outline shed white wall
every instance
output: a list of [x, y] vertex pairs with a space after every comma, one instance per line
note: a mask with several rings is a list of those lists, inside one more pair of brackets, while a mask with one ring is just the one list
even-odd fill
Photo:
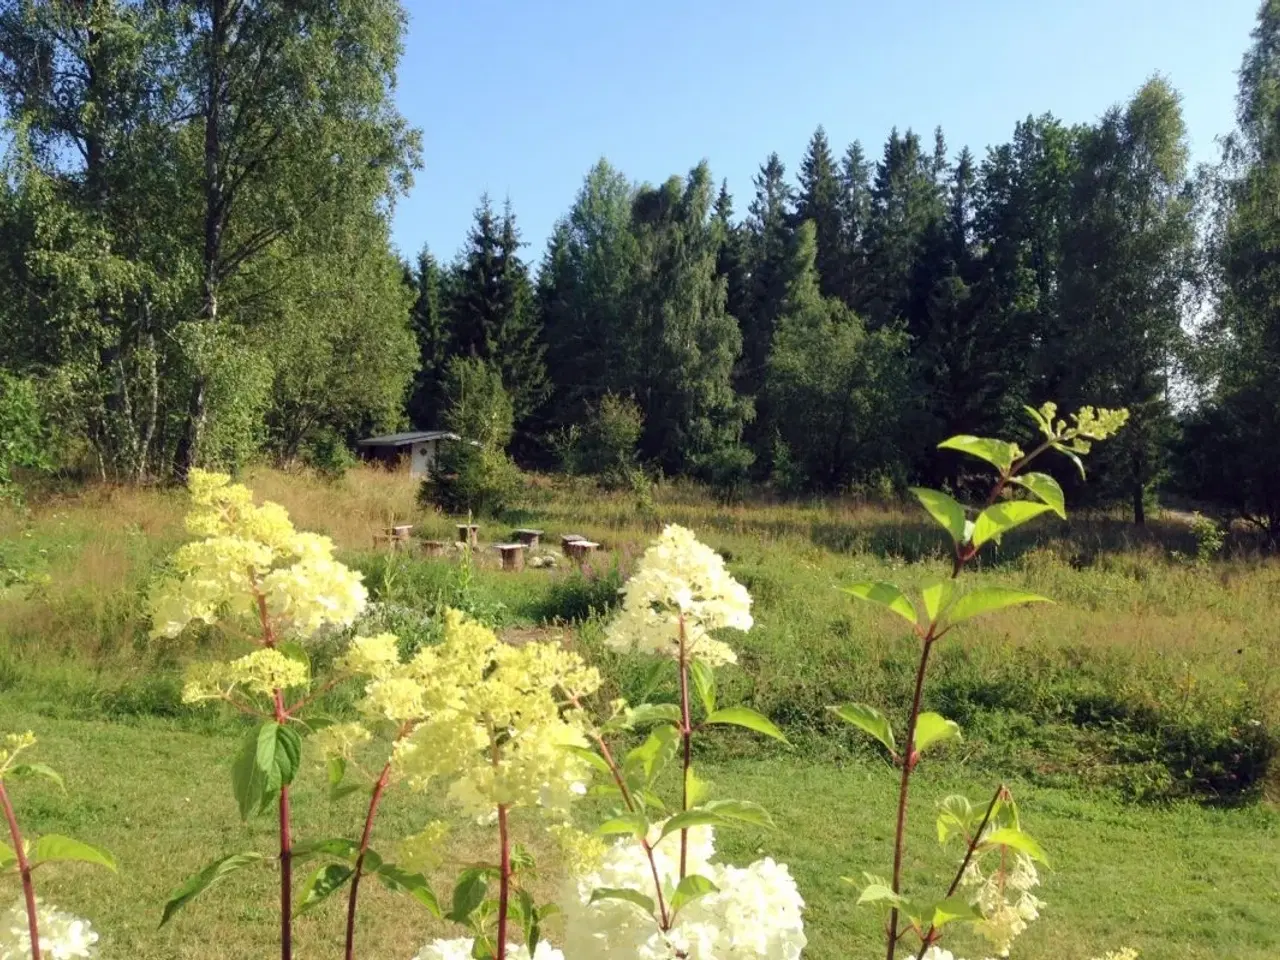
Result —
[[437, 440], [432, 440], [416, 442], [411, 445], [410, 466], [410, 474], [415, 477], [426, 476], [435, 462], [437, 453]]

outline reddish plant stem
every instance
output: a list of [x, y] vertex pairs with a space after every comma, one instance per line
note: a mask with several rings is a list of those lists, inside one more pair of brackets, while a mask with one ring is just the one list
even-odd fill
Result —
[[348, 902], [345, 948], [345, 960], [354, 960], [354, 950], [355, 920], [357, 912], [358, 891], [362, 876], [367, 851], [370, 845], [372, 830], [378, 807], [389, 780], [392, 762], [388, 761], [374, 785], [354, 868]]
[[[279, 800], [279, 837], [281, 877], [281, 952], [282, 960], [292, 960], [292, 849], [289, 790], [288, 784], [281, 784]], [[288, 721], [289, 717], [284, 705], [282, 691], [278, 689], [274, 691], [276, 723], [283, 725]]]
[[32, 951], [32, 960], [40, 960], [41, 954], [39, 943], [38, 918], [31, 866], [27, 858], [19, 825], [10, 800], [2, 780], [0, 780], [0, 803], [2, 803], [19, 869], [24, 896]]
[[[930, 652], [935, 638], [932, 625], [923, 638], [922, 651], [917, 671], [911, 711], [909, 718], [903, 757], [895, 832], [892, 890], [896, 894], [900, 892], [902, 863], [905, 850], [905, 837], [910, 781], [917, 757], [914, 745], [917, 722], [920, 711], [924, 681]], [[894, 960], [898, 938], [898, 911], [895, 906], [891, 911], [888, 929], [886, 960]]]
[[[678, 661], [681, 704], [681, 727], [680, 731], [683, 743], [682, 796], [682, 811], [689, 810], [688, 785], [691, 763], [691, 752], [692, 730], [689, 691], [687, 633], [683, 613], [679, 620], [679, 657]], [[679, 879], [683, 881], [687, 872], [688, 828], [682, 828], [680, 832], [680, 848]]]
[[[970, 839], [963, 859], [947, 891], [946, 897], [949, 898], [955, 894], [971, 861], [983, 834], [999, 802], [1008, 793], [1005, 785], [1001, 784], [996, 790], [976, 830]], [[923, 960], [924, 955], [937, 938], [934, 925], [930, 924], [925, 934], [916, 960]]]
[[[593, 738], [603, 758], [608, 766], [628, 810], [635, 813], [637, 808], [614, 757], [604, 738], [598, 734], [594, 734]], [[652, 845], [648, 841], [647, 837], [640, 837], [639, 842], [647, 857], [655, 886], [656, 898], [659, 910], [661, 927], [664, 931], [670, 929], [671, 918], [668, 913]], [[575, 705], [581, 709], [581, 704], [575, 699]]]
[[497, 945], [496, 960], [505, 960], [509, 905], [510, 882], [511, 874], [510, 846], [506, 805], [498, 804], [498, 811], [501, 851], [498, 916], [497, 921]]

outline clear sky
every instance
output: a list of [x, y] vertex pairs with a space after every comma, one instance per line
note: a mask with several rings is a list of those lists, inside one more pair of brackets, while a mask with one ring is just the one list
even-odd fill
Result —
[[751, 176], [771, 151], [779, 152], [793, 181], [797, 163], [816, 125], [823, 124], [837, 156], [856, 138], [875, 159], [892, 126], [915, 128], [928, 136], [941, 123], [953, 153], [966, 143], [978, 155], [1010, 136], [1015, 120], [1048, 111], [1068, 122], [1089, 121], [1132, 94], [1152, 73], [1162, 73], [1181, 92], [1194, 160], [1214, 159], [1217, 139], [1233, 127], [1236, 77], [1258, 6], [1255, 0], [647, 0], [407, 0], [411, 23], [397, 92], [401, 111], [423, 132], [425, 165], [396, 211], [394, 237], [403, 254], [412, 255], [425, 244], [446, 261], [461, 247], [480, 193], [512, 200], [532, 263], [539, 260], [554, 222], [568, 209], [587, 169], [603, 155], [635, 181], [658, 182], [707, 158], [716, 179], [727, 178], [740, 217], [751, 197]]

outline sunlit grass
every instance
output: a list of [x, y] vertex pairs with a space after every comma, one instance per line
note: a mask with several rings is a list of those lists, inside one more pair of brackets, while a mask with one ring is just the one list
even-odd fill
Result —
[[[938, 855], [929, 837], [929, 804], [948, 791], [985, 792], [994, 777], [1013, 778], [1030, 822], [1055, 855], [1044, 893], [1051, 907], [1018, 949], [1026, 960], [1079, 960], [1127, 943], [1151, 958], [1260, 958], [1279, 955], [1278, 814], [1240, 781], [1269, 765], [1273, 792], [1280, 763], [1266, 755], [1280, 725], [1280, 564], [1237, 544], [1234, 557], [1197, 565], [1194, 539], [1180, 517], [1157, 518], [1143, 533], [1110, 516], [1078, 516], [1068, 524], [1041, 520], [1004, 543], [966, 578], [1043, 593], [1056, 603], [1004, 612], [958, 628], [940, 648], [926, 690], [927, 705], [961, 721], [966, 740], [920, 777], [909, 876], [934, 875]], [[455, 556], [434, 560], [373, 551], [373, 535], [392, 523], [413, 523], [417, 535], [452, 542], [457, 520], [418, 506], [416, 484], [405, 476], [362, 467], [333, 483], [309, 474], [257, 469], [245, 477], [259, 495], [285, 505], [299, 526], [331, 535], [347, 561], [359, 566], [391, 627], [406, 633], [438, 602], [468, 604], [517, 636], [552, 621], [606, 671], [609, 694], [637, 695], [648, 675], [643, 665], [608, 654], [600, 641], [603, 612], [646, 543], [664, 522], [683, 522], [723, 553], [755, 599], [756, 628], [735, 640], [741, 664], [722, 673], [722, 699], [748, 702], [784, 725], [795, 746], [789, 750], [730, 735], [701, 753], [701, 761], [726, 790], [773, 807], [782, 828], [775, 833], [725, 835], [722, 847], [738, 859], [763, 851], [792, 864], [809, 904], [810, 957], [821, 960], [873, 955], [879, 927], [874, 915], [856, 910], [842, 876], [886, 868], [893, 776], [867, 745], [831, 719], [827, 705], [860, 699], [900, 713], [910, 683], [914, 649], [899, 622], [839, 591], [855, 578], [893, 579], [910, 589], [949, 572], [941, 536], [912, 505], [851, 500], [723, 505], [689, 484], [662, 485], [650, 504], [576, 480], [535, 477], [525, 509], [482, 522], [482, 546], [468, 575]], [[48, 895], [90, 916], [107, 936], [106, 959], [268, 956], [274, 933], [269, 871], [245, 878], [262, 897], [248, 900], [229, 884], [162, 932], [154, 929], [164, 897], [178, 880], [218, 852], [270, 846], [270, 824], [239, 825], [225, 780], [236, 720], [180, 704], [183, 665], [224, 651], [228, 642], [211, 632], [163, 642], [149, 638], [145, 617], [146, 590], [184, 534], [182, 491], [94, 487], [32, 499], [28, 512], [0, 511], [0, 723], [40, 731], [46, 758], [70, 775], [66, 798], [19, 787], [20, 810], [35, 830], [61, 830], [114, 848], [124, 869], [119, 881], [72, 868], [47, 878]], [[553, 553], [563, 532], [585, 534], [606, 548], [587, 568], [501, 572], [492, 545], [520, 526], [540, 526]], [[411, 956], [431, 928], [422, 913], [372, 887], [361, 927], [382, 956]], [[319, 770], [308, 767], [298, 794], [301, 833], [353, 831], [356, 801], [334, 809], [321, 797]], [[433, 815], [432, 801], [401, 796], [389, 805], [380, 835], [397, 838]], [[299, 925], [305, 956], [336, 956], [336, 908]], [[466, 828], [456, 838], [458, 857], [478, 856], [482, 834]], [[556, 884], [554, 857], [535, 829], [528, 837], [544, 854], [546, 892]]]

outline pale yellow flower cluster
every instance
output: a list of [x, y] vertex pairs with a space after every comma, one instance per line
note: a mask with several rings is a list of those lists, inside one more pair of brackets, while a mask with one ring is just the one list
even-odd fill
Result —
[[450, 797], [468, 814], [484, 821], [495, 815], [497, 806], [537, 806], [554, 813], [564, 813], [573, 798], [584, 793], [589, 767], [567, 747], [586, 747], [587, 720], [575, 710], [564, 710], [558, 697], [590, 695], [600, 684], [599, 675], [576, 655], [550, 643], [530, 643], [518, 647], [501, 643], [493, 632], [453, 611], [446, 611], [443, 643], [414, 657], [433, 680], [428, 717], [403, 744], [396, 761], [419, 786], [436, 777], [451, 779]]
[[975, 930], [987, 939], [1001, 957], [1007, 956], [1013, 941], [1037, 918], [1044, 903], [1032, 894], [1031, 890], [1039, 885], [1039, 877], [1034, 862], [1026, 854], [1015, 854], [1009, 869], [985, 875], [976, 861], [970, 864], [962, 880], [962, 885], [968, 892], [969, 901], [982, 913], [982, 919], [974, 924]]
[[[437, 778], [451, 781], [450, 795], [468, 814], [484, 820], [495, 815], [497, 806], [534, 806], [564, 812], [572, 798], [585, 790], [587, 765], [567, 748], [586, 746], [586, 718], [561, 707], [566, 700], [595, 692], [601, 682], [596, 669], [587, 667], [579, 657], [552, 643], [531, 643], [516, 647], [500, 642], [493, 631], [450, 609], [444, 613], [444, 642], [419, 649], [407, 662], [399, 659], [397, 638], [390, 634], [355, 638], [337, 665], [339, 671], [368, 677], [360, 709], [368, 723], [390, 722], [396, 730], [391, 753], [393, 778], [406, 778], [419, 787]], [[369, 733], [358, 725], [336, 725], [317, 734], [321, 747], [330, 755], [348, 759]]]
[[607, 631], [607, 644], [618, 651], [635, 651], [679, 658], [681, 650], [680, 631], [683, 622], [686, 657], [714, 666], [736, 662], [736, 654], [727, 644], [710, 636], [710, 631], [726, 627], [747, 631], [753, 624], [750, 596], [746, 588], [730, 575], [721, 556], [697, 540], [690, 530], [670, 524], [644, 554], [634, 576], [627, 582], [621, 613]]
[[0, 775], [9, 768], [20, 753], [33, 746], [36, 742], [36, 738], [32, 730], [21, 733], [11, 733], [6, 735], [4, 741], [4, 747], [0, 749]]
[[347, 722], [327, 725], [319, 729], [311, 738], [311, 742], [325, 758], [353, 759], [356, 749], [371, 740], [371, 733], [365, 726], [356, 722]]
[[398, 846], [396, 861], [398, 865], [413, 872], [430, 873], [441, 865], [444, 858], [443, 843], [449, 832], [449, 824], [443, 821], [433, 821], [417, 833], [403, 839]]
[[305, 662], [290, 657], [276, 649], [263, 647], [231, 662], [198, 664], [190, 667], [183, 690], [183, 702], [192, 703], [227, 698], [237, 690], [259, 695], [270, 696], [277, 690], [306, 687], [310, 681], [309, 668]]
[[1047, 402], [1038, 410], [1042, 431], [1050, 438], [1070, 443], [1070, 449], [1079, 453], [1088, 453], [1091, 449], [1091, 442], [1104, 440], [1116, 434], [1129, 420], [1129, 411], [1123, 408], [1117, 409], [1097, 408], [1086, 406], [1070, 416], [1071, 423], [1061, 419], [1055, 420], [1057, 413], [1057, 403]]
[[283, 506], [269, 502], [255, 506], [251, 491], [222, 474], [193, 470], [188, 480], [193, 507], [187, 518], [188, 531], [203, 539], [185, 545], [172, 557], [177, 576], [166, 581], [152, 598], [153, 634], [174, 637], [193, 621], [213, 623], [223, 619], [238, 621], [259, 619], [265, 607], [275, 637], [309, 637], [326, 625], [348, 626], [364, 607], [368, 597], [360, 576], [333, 558], [333, 544], [327, 537], [295, 531]]

